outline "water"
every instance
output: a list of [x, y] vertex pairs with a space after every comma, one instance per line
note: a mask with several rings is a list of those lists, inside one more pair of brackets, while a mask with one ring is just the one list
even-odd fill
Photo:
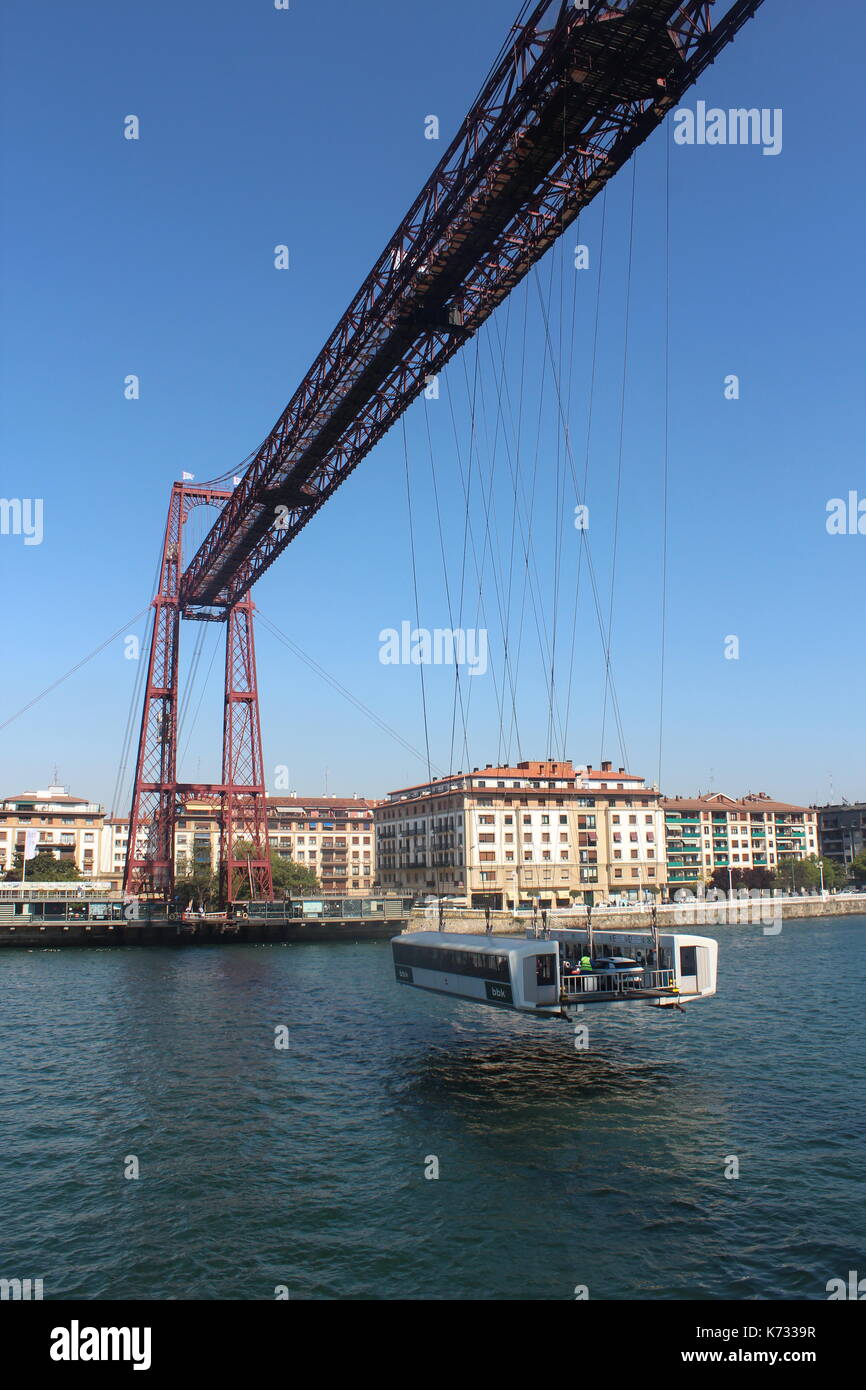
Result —
[[[571, 1027], [423, 995], [394, 984], [388, 943], [0, 952], [1, 1277], [44, 1278], [46, 1298], [270, 1299], [285, 1284], [292, 1298], [569, 1299], [585, 1284], [592, 1299], [824, 1299], [826, 1281], [866, 1267], [862, 1161], [866, 1122], [862, 1012], [866, 917], [786, 923], [779, 937], [765, 937], [759, 927], [720, 928], [720, 994], [681, 1013], [622, 1006], [589, 1015], [591, 1052], [575, 1052]], [[289, 1050], [274, 1049], [275, 1028], [290, 1027]], [[739, 1157], [740, 1179], [723, 1177], [728, 1155]], [[123, 1177], [127, 1157], [138, 1157], [140, 1178]], [[424, 1179], [429, 1156], [439, 1159], [439, 1180]]]

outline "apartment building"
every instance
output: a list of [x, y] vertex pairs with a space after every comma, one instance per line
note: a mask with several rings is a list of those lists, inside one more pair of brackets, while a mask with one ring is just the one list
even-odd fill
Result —
[[707, 881], [716, 869], [744, 869], [763, 868], [774, 871], [787, 860], [807, 858], [819, 852], [817, 812], [813, 809], [775, 801], [764, 793], [750, 794], [737, 800], [720, 792], [691, 799], [677, 797], [664, 800], [665, 848], [670, 888]]
[[644, 778], [604, 762], [600, 768], [574, 766], [570, 760], [521, 761], [514, 766], [476, 768], [390, 793], [374, 810], [380, 885], [388, 892], [465, 896], [474, 907], [512, 908], [519, 904], [565, 908], [575, 902], [594, 904], [614, 898], [634, 900], [657, 892], [665, 880], [663, 815], [657, 788], [648, 787]]
[[842, 865], [848, 865], [866, 850], [866, 802], [850, 804], [828, 805], [817, 808], [820, 853]]
[[0, 867], [5, 872], [12, 868], [16, 850], [24, 849], [26, 832], [35, 831], [38, 837], [35, 848], [38, 853], [50, 853], [60, 862], [73, 864], [83, 876], [97, 877], [100, 869], [100, 850], [104, 817], [104, 806], [69, 794], [64, 786], [53, 785], [45, 789], [26, 792], [5, 798], [0, 804]]
[[[375, 839], [373, 827], [373, 802], [358, 798], [304, 798], [286, 796], [267, 798], [269, 846], [278, 853], [314, 871], [324, 894], [338, 896], [362, 896], [373, 891], [375, 884]], [[175, 839], [175, 872], [180, 877], [196, 867], [206, 866], [216, 872], [220, 863], [220, 805], [203, 798], [188, 801], [178, 822]], [[103, 834], [102, 864], [104, 876], [121, 886], [129, 829], [129, 818], [109, 818]]]
[[[178, 875], [188, 873], [191, 866], [204, 865], [216, 869], [219, 864], [220, 826], [218, 805], [203, 799], [186, 802], [183, 813], [178, 820], [175, 838], [175, 870]], [[129, 817], [106, 817], [101, 831], [98, 876], [117, 889], [122, 888], [129, 832]], [[146, 852], [147, 827], [139, 827], [139, 852]]]
[[268, 798], [268, 828], [270, 845], [279, 853], [314, 871], [325, 895], [349, 896], [370, 894], [376, 884], [376, 846], [373, 819], [376, 802], [356, 797], [349, 798], [280, 796]]

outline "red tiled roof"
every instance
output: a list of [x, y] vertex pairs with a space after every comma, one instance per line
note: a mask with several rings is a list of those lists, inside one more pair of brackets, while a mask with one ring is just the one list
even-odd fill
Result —
[[29, 791], [20, 794], [8, 796], [0, 799], [0, 805], [13, 801], [30, 801], [36, 803], [61, 803], [73, 805], [87, 805], [94, 804], [86, 798], [80, 798], [64, 794], [48, 795], [41, 795], [35, 792]]
[[293, 810], [314, 809], [318, 811], [330, 810], [343, 811], [349, 809], [372, 809], [379, 803], [375, 801], [362, 798], [283, 796], [268, 796], [266, 799], [268, 808], [286, 807]]
[[606, 772], [593, 769], [578, 775], [583, 779], [595, 779], [608, 781], [620, 779], [625, 780], [637, 780], [642, 782], [645, 780], [641, 775], [618, 771], [608, 771]]
[[535, 779], [574, 780], [576, 771], [571, 762], [567, 760], [557, 761], [527, 761], [515, 766], [487, 766], [445, 775], [434, 779], [394, 790], [390, 795], [394, 795], [400, 792], [423, 791], [429, 787], [435, 791], [445, 790], [453, 783], [475, 778], [486, 779], [507, 777], [512, 779], [531, 780]]

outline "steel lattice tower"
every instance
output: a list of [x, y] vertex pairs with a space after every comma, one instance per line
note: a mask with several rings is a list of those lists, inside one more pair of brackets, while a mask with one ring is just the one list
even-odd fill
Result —
[[[220, 612], [181, 612], [179, 581], [182, 571], [184, 526], [193, 506], [224, 504], [231, 492], [177, 482], [172, 489], [162, 552], [159, 585], [153, 603], [154, 615], [130, 820], [124, 884], [125, 894], [172, 900], [175, 880], [175, 832], [187, 800], [198, 796], [217, 806], [220, 825], [220, 873], [222, 897], [230, 904], [248, 892], [253, 899], [271, 899], [272, 883], [268, 846], [266, 800], [251, 601], [248, 597]], [[226, 622], [222, 779], [218, 785], [177, 782], [180, 618]]]

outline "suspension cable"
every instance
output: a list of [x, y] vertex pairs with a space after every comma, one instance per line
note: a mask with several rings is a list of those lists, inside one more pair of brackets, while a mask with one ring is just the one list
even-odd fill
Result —
[[624, 430], [627, 378], [634, 234], [635, 198], [637, 161], [633, 157], [630, 206], [629, 241], [627, 264], [624, 327], [623, 359], [618, 440], [618, 455], [612, 560], [611, 567], [610, 594], [605, 657], [605, 680], [601, 729], [601, 763], [605, 754], [604, 746], [608, 697], [611, 690], [611, 659], [615, 590], [619, 540], [624, 442]]
[[150, 606], [149, 604], [121, 626], [92, 651], [61, 675], [48, 686], [0, 724], [0, 731], [6, 728], [92, 660], [147, 613]]
[[665, 180], [665, 328], [664, 351], [664, 402], [662, 512], [662, 557], [659, 714], [657, 787], [662, 788], [662, 771], [665, 691], [667, 622], [669, 495], [670, 369], [670, 299], [671, 295], [670, 216], [670, 153], [671, 143], [668, 139], [665, 143], [666, 155]]
[[[425, 762], [425, 755], [383, 720], [303, 650], [268, 618], [257, 604], [256, 611], [256, 620], [322, 679], [380, 729], [420, 761]], [[442, 775], [441, 769], [431, 765], [438, 777]]]

